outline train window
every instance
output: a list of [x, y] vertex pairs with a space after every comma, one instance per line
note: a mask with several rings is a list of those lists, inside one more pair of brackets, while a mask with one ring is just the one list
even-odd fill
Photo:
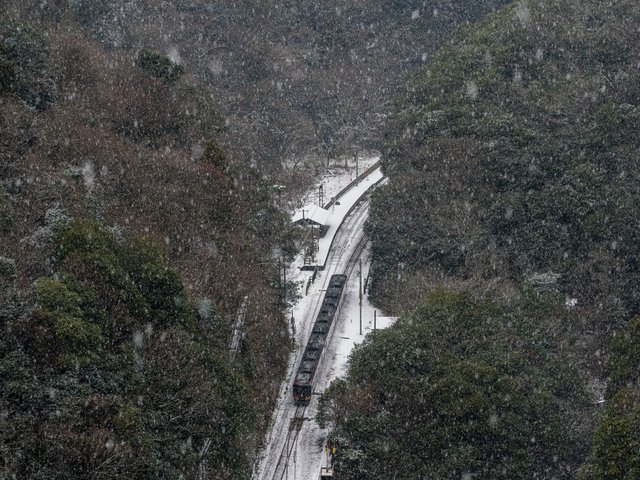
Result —
[[296, 379], [295, 383], [307, 383], [311, 380], [312, 376], [310, 373], [306, 372], [299, 372], [296, 377]]

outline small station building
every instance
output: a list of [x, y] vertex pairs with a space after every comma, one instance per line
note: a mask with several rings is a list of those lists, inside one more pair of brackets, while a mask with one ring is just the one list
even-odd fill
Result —
[[295, 212], [292, 218], [292, 222], [303, 227], [316, 229], [319, 233], [317, 237], [321, 238], [325, 235], [329, 227], [327, 223], [330, 213], [329, 211], [317, 205], [312, 204], [308, 204]]
[[292, 218], [292, 222], [305, 230], [302, 240], [302, 246], [304, 253], [304, 265], [300, 268], [303, 270], [309, 270], [317, 268], [316, 260], [316, 256], [319, 250], [319, 242], [320, 238], [324, 237], [329, 229], [327, 222], [330, 215], [329, 211], [317, 205], [312, 204], [308, 204], [295, 212]]

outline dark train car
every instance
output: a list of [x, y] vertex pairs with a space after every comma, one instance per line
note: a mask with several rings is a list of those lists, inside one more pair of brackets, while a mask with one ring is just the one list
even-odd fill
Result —
[[336, 274], [331, 277], [318, 315], [313, 326], [312, 332], [307, 344], [294, 381], [293, 390], [294, 402], [298, 405], [308, 405], [316, 382], [316, 377], [321, 365], [335, 326], [335, 320], [338, 314], [347, 277], [342, 274]]

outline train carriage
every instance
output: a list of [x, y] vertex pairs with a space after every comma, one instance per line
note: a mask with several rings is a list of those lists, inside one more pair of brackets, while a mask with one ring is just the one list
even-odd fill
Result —
[[333, 332], [338, 314], [347, 277], [341, 273], [331, 276], [319, 314], [314, 323], [311, 335], [308, 341], [294, 381], [293, 390], [294, 402], [298, 405], [308, 405], [317, 379], [317, 374], [321, 367], [324, 356]]

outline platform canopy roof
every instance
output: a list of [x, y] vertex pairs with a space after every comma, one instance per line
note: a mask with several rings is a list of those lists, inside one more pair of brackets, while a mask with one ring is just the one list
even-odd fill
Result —
[[310, 204], [296, 211], [292, 218], [292, 223], [307, 224], [311, 223], [323, 226], [327, 222], [330, 212], [316, 205]]

